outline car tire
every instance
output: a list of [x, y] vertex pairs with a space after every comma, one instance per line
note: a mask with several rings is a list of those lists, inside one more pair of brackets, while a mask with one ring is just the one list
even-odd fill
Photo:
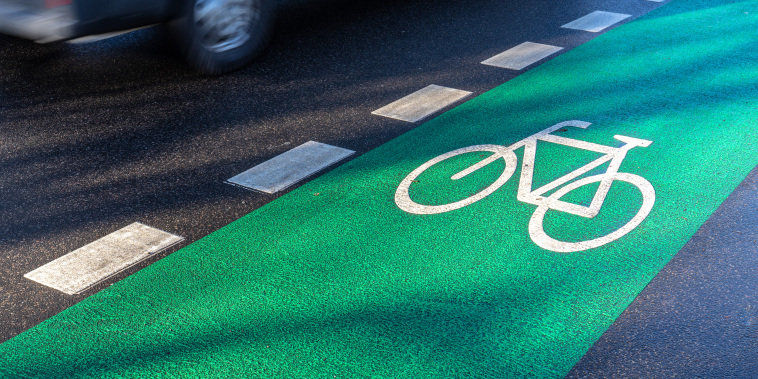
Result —
[[180, 16], [169, 23], [170, 33], [178, 45], [180, 52], [189, 64], [202, 73], [213, 75], [223, 74], [243, 67], [261, 54], [268, 43], [273, 28], [275, 0], [186, 0]]

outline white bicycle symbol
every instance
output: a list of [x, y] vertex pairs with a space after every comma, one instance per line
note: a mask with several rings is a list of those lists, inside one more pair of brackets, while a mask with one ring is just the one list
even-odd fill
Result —
[[[617, 148], [549, 134], [568, 126], [586, 129], [591, 123], [574, 120], [557, 124], [507, 147], [499, 145], [488, 144], [471, 146], [451, 151], [433, 158], [420, 166], [403, 179], [396, 190], [395, 201], [399, 208], [411, 214], [438, 214], [461, 208], [487, 197], [508, 181], [515, 171], [517, 160], [514, 150], [525, 147], [517, 200], [538, 206], [530, 220], [528, 229], [531, 238], [538, 246], [552, 251], [565, 253], [581, 251], [602, 246], [623, 236], [638, 226], [650, 212], [655, 202], [655, 191], [651, 183], [639, 175], [617, 172], [628, 151], [635, 147], [648, 147], [652, 141], [617, 135], [613, 137], [626, 144]], [[459, 201], [441, 205], [425, 205], [414, 202], [409, 195], [410, 185], [426, 170], [436, 164], [455, 156], [473, 152], [492, 152], [491, 156], [452, 176], [451, 180], [458, 180], [500, 159], [505, 161], [505, 171], [489, 186], [474, 195]], [[635, 186], [641, 191], [643, 199], [641, 207], [635, 216], [620, 228], [604, 236], [582, 242], [565, 242], [554, 239], [545, 233], [543, 223], [546, 212], [551, 209], [589, 218], [595, 217], [599, 212], [614, 180], [627, 182]], [[531, 191], [537, 144], [538, 140], [559, 144], [605, 154], [599, 158], [533, 191]], [[596, 182], [601, 182], [589, 206], [583, 206], [562, 201], [561, 197], [578, 188]], [[606, 173], [590, 176], [571, 182], [573, 180], [610, 160]], [[544, 196], [547, 192], [558, 188], [552, 195]]]

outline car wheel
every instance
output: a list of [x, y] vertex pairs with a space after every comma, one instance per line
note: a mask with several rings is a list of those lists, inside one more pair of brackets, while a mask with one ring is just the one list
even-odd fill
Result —
[[261, 54], [269, 39], [273, 25], [275, 0], [186, 0], [181, 16], [169, 24], [169, 28], [187, 62], [201, 72], [208, 74], [223, 74], [242, 67]]

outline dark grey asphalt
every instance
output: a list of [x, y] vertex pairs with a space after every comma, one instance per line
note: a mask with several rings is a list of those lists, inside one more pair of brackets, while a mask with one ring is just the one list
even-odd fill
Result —
[[[219, 78], [198, 76], [175, 57], [157, 30], [150, 29], [91, 44], [42, 46], [0, 35], [0, 261], [0, 341], [4, 341], [175, 250], [165, 252], [77, 296], [69, 296], [22, 278], [24, 273], [136, 221], [186, 237], [185, 246], [281, 195], [264, 195], [224, 184], [226, 179], [311, 139], [363, 153], [416, 126], [372, 115], [371, 111], [433, 83], [481, 94], [521, 73], [478, 64], [483, 60], [527, 40], [572, 48], [597, 35], [559, 27], [596, 9], [641, 15], [661, 4], [641, 0], [519, 1], [497, 0], [394, 0], [382, 1], [322, 0], [290, 0], [280, 4], [279, 21], [271, 47], [262, 60], [239, 72]], [[648, 288], [570, 374], [577, 377], [655, 377], [704, 373], [757, 373], [755, 366], [743, 364], [742, 358], [755, 358], [758, 315], [750, 289], [755, 288], [755, 210], [756, 178], [741, 187], [742, 199], [719, 210], [725, 221], [710, 221]], [[710, 350], [692, 347], [693, 335], [701, 345], [715, 346]], [[752, 235], [739, 228], [752, 223]]]
[[710, 218], [632, 303], [570, 373], [568, 378], [758, 378], [758, 169], [754, 169], [751, 173]]

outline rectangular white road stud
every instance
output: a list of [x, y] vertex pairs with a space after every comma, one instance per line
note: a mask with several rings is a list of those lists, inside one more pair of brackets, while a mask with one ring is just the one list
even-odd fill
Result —
[[271, 194], [282, 190], [304, 179], [353, 154], [354, 151], [317, 142], [310, 141], [279, 155], [248, 170], [229, 179], [228, 183]]
[[460, 100], [470, 95], [471, 92], [435, 85], [430, 85], [422, 89], [375, 111], [372, 114], [391, 118], [409, 122], [417, 122]]
[[562, 50], [564, 48], [555, 46], [529, 42], [525, 42], [493, 57], [486, 60], [480, 63], [487, 65], [516, 70], [520, 70]]
[[28, 273], [23, 277], [71, 295], [79, 293], [105, 279], [133, 265], [154, 254], [180, 242], [184, 238], [138, 223], [134, 223], [44, 265]]
[[600, 11], [595, 11], [574, 21], [573, 21], [562, 26], [564, 28], [593, 32], [599, 32], [609, 27], [630, 17], [632, 15]]

